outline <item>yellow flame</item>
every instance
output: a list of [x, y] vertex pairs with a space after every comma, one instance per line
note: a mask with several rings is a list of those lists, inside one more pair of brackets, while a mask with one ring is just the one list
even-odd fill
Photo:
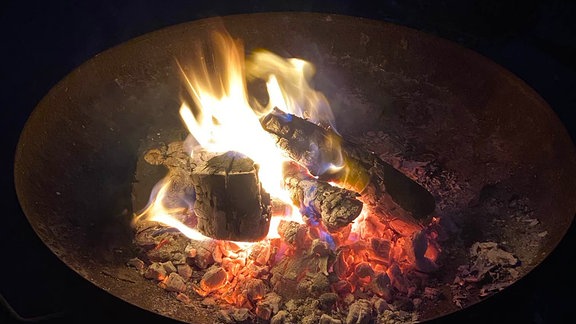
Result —
[[286, 192], [282, 187], [282, 163], [288, 159], [283, 151], [279, 149], [274, 140], [261, 126], [258, 117], [248, 102], [244, 69], [243, 47], [228, 35], [217, 34], [213, 37], [217, 53], [223, 53], [221, 61], [215, 62], [222, 73], [218, 74], [206, 74], [210, 69], [203, 63], [202, 74], [195, 71], [188, 73], [181, 66], [181, 71], [194, 101], [200, 112], [195, 115], [187, 104], [182, 104], [180, 114], [190, 133], [205, 150], [215, 152], [237, 151], [249, 157], [259, 166], [259, 178], [265, 190], [273, 196], [286, 202], [290, 201]]
[[147, 220], [159, 222], [177, 229], [186, 236], [192, 239], [200, 241], [211, 239], [211, 238], [205, 236], [196, 230], [186, 225], [181, 221], [177, 219], [174, 215], [180, 215], [187, 214], [187, 207], [169, 207], [164, 203], [171, 184], [168, 177], [166, 177], [156, 184], [152, 192], [149, 203], [139, 215], [135, 219], [136, 222], [145, 216]]
[[[285, 59], [267, 51], [256, 51], [247, 62], [245, 58], [243, 45], [226, 33], [214, 33], [209, 53], [196, 53], [197, 62], [184, 66], [178, 63], [179, 68], [188, 91], [194, 103], [194, 108], [182, 102], [179, 113], [191, 135], [202, 150], [220, 153], [235, 151], [246, 155], [258, 165], [258, 177], [264, 188], [271, 196], [292, 205], [289, 194], [283, 187], [283, 178], [282, 165], [290, 159], [277, 145], [275, 139], [261, 127], [259, 117], [276, 106], [286, 112], [326, 125], [333, 125], [333, 117], [329, 104], [323, 94], [311, 88], [309, 82], [316, 71], [310, 63], [300, 59]], [[179, 229], [182, 233], [191, 238], [200, 240], [208, 238], [178, 220], [177, 215], [186, 211], [167, 207], [163, 202], [170, 183], [166, 179], [159, 183], [159, 188], [147, 207], [137, 218], [145, 217]], [[270, 98], [267, 107], [251, 107], [247, 91], [247, 77], [252, 78], [259, 78], [267, 81], [267, 90]], [[293, 207], [290, 214], [272, 217], [268, 238], [279, 237], [277, 227], [281, 219], [303, 222], [297, 207]]]
[[315, 68], [311, 63], [301, 59], [295, 58], [286, 59], [266, 50], [260, 50], [253, 53], [246, 64], [246, 70], [249, 78], [256, 78], [267, 80], [267, 89], [270, 99], [268, 106], [268, 110], [277, 107], [285, 112], [293, 114], [299, 117], [308, 119], [315, 123], [334, 128], [334, 116], [328, 101], [322, 92], [317, 91], [309, 85], [315, 73]]

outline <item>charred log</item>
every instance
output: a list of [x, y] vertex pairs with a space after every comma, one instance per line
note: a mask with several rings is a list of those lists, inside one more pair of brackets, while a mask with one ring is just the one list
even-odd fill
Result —
[[358, 194], [353, 191], [333, 186], [326, 182], [316, 179], [308, 174], [308, 172], [295, 163], [287, 163], [284, 167], [284, 176], [285, 186], [290, 193], [293, 203], [300, 208], [302, 214], [319, 221], [330, 231], [336, 231], [346, 226], [359, 216], [363, 207], [363, 203], [357, 199]]
[[310, 245], [310, 239], [307, 235], [308, 225], [298, 223], [293, 221], [289, 221], [281, 220], [278, 227], [278, 232], [283, 241], [291, 246], [295, 248], [304, 248]]
[[258, 167], [251, 159], [238, 153], [230, 152], [219, 154], [200, 151], [191, 156], [185, 152], [181, 142], [174, 142], [164, 147], [148, 151], [144, 157], [147, 162], [154, 165], [162, 165], [168, 168], [169, 189], [163, 203], [169, 207], [182, 207], [183, 201], [189, 203], [194, 202], [194, 213], [196, 217], [193, 223], [198, 231], [204, 235], [216, 239], [238, 241], [257, 241], [262, 239], [268, 234], [271, 212], [271, 202], [269, 194], [264, 191], [258, 177]]
[[349, 160], [350, 168], [361, 168], [368, 169], [371, 176], [372, 182], [379, 196], [383, 195], [387, 195], [403, 209], [409, 212], [416, 218], [420, 219], [425, 217], [435, 211], [435, 200], [430, 192], [413, 180], [381, 159], [375, 154], [349, 142], [344, 142], [342, 148], [348, 162]]
[[269, 195], [262, 189], [258, 176], [258, 169], [252, 160], [237, 153], [229, 152], [224, 154], [215, 156], [199, 163], [191, 173], [191, 180], [194, 185], [196, 196], [194, 210], [197, 216], [197, 230], [205, 235], [216, 239], [238, 241], [257, 241], [263, 239], [268, 233], [271, 209]]
[[306, 120], [283, 112], [275, 107], [274, 111], [262, 117], [260, 121], [263, 128], [276, 137], [278, 145], [295, 161], [307, 168], [311, 174], [327, 181], [335, 181], [347, 188], [361, 193], [370, 181], [370, 175], [367, 168], [353, 167], [354, 161], [348, 160], [342, 149], [342, 138], [331, 129], [326, 129]]
[[345, 141], [331, 129], [326, 129], [311, 122], [275, 108], [274, 111], [261, 118], [261, 124], [264, 129], [275, 136], [280, 147], [286, 151], [292, 159], [305, 166], [312, 174], [323, 180], [336, 182], [348, 188], [362, 193], [369, 185], [376, 188], [375, 192], [381, 195], [390, 195], [394, 202], [417, 218], [425, 217], [435, 210], [435, 198], [424, 188], [414, 181], [403, 174], [371, 152], [351, 143]]

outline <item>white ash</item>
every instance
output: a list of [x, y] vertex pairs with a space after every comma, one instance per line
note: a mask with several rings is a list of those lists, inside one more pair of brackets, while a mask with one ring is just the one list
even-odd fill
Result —
[[191, 277], [193, 273], [193, 271], [192, 267], [187, 264], [177, 265], [177, 272], [180, 276], [186, 280], [189, 280]]
[[162, 282], [165, 286], [161, 286], [168, 291], [174, 292], [178, 292], [182, 293], [186, 291], [186, 289], [187, 289], [185, 280], [179, 275], [175, 272], [172, 272]]
[[374, 309], [377, 314], [381, 314], [385, 311], [390, 309], [390, 307], [386, 301], [386, 300], [377, 297], [372, 299], [372, 304]]
[[213, 255], [216, 248], [216, 244], [213, 240], [199, 241], [189, 240], [185, 246], [184, 250], [184, 254], [187, 258], [192, 259], [192, 262], [201, 269], [205, 269], [209, 267], [215, 263]]
[[494, 242], [475, 242], [470, 249], [470, 264], [465, 264], [460, 266], [452, 286], [453, 292], [453, 301], [457, 306], [462, 307], [474, 296], [470, 292], [472, 287], [479, 289], [478, 296], [485, 297], [501, 290], [513, 283], [517, 279], [519, 274], [515, 267], [520, 266], [520, 260], [513, 254], [504, 250], [500, 245]]
[[376, 295], [381, 297], [387, 301], [392, 301], [393, 299], [391, 288], [391, 284], [390, 279], [386, 273], [380, 273], [373, 277], [369, 286], [372, 291]]
[[418, 320], [418, 316], [414, 313], [403, 311], [399, 311], [385, 310], [382, 314], [378, 315], [377, 319], [377, 323], [382, 324], [410, 323], [416, 323]]
[[144, 248], [153, 242], [153, 248], [146, 251], [146, 255], [149, 260], [155, 262], [164, 262], [171, 261], [175, 264], [185, 264], [185, 255], [183, 252], [189, 239], [179, 232], [175, 232], [170, 228], [149, 227], [138, 233], [135, 242], [140, 247]]
[[242, 323], [246, 322], [250, 320], [254, 317], [247, 308], [227, 308], [221, 309], [218, 313], [218, 319], [225, 323]]
[[281, 310], [275, 315], [271, 318], [270, 323], [273, 324], [282, 324], [287, 323], [288, 319], [290, 316], [289, 312], [285, 310]]
[[442, 167], [435, 154], [423, 148], [416, 149], [408, 140], [391, 132], [377, 131], [368, 131], [363, 135], [352, 138], [354, 141], [379, 153], [379, 157], [417, 182], [436, 196], [438, 210], [447, 210], [457, 205], [463, 191], [467, 191], [468, 187], [463, 187], [463, 183], [458, 177], [456, 173]]
[[320, 324], [340, 324], [343, 322], [339, 319], [336, 319], [326, 314], [323, 314], [320, 318]]
[[281, 305], [282, 297], [272, 291], [271, 293], [266, 294], [262, 300], [258, 301], [255, 312], [258, 318], [265, 320], [269, 320], [273, 315], [278, 313]]
[[441, 291], [438, 289], [430, 287], [425, 287], [422, 296], [425, 298], [432, 300], [438, 300], [442, 295]]
[[232, 312], [232, 318], [237, 322], [243, 322], [247, 320], [247, 319], [251, 317], [250, 311], [246, 308], [241, 308], [239, 309], [234, 309]]
[[319, 303], [319, 308], [325, 312], [329, 312], [333, 311], [336, 305], [337, 299], [338, 301], [338, 295], [335, 293], [329, 292], [321, 294], [318, 299]]
[[205, 297], [207, 298], [203, 298], [201, 304], [207, 306], [216, 306], [217, 304], [217, 302], [215, 298], [211, 297]]
[[354, 302], [349, 308], [348, 314], [345, 321], [346, 324], [367, 324], [371, 321], [373, 317], [372, 312], [372, 306], [370, 302], [366, 300], [361, 299]]
[[176, 297], [176, 299], [185, 304], [190, 304], [192, 301], [188, 295], [184, 293], [178, 293]]
[[144, 274], [144, 277], [148, 279], [159, 280], [163, 280], [166, 276], [167, 275], [166, 270], [160, 263], [156, 262], [154, 262], [149, 266]]
[[177, 270], [173, 263], [171, 261], [161, 262], [160, 264], [164, 269], [167, 274], [174, 273], [172, 272], [177, 272]]

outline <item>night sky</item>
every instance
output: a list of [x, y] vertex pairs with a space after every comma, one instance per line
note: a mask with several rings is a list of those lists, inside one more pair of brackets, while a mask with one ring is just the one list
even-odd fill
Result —
[[[276, 11], [307, 11], [346, 14], [393, 22], [447, 38], [484, 55], [511, 71], [532, 87], [548, 102], [567, 128], [574, 142], [576, 135], [576, 119], [572, 116], [576, 105], [576, 2], [565, 0], [536, 1], [458, 0], [430, 1], [421, 0], [375, 1], [263, 1], [258, 0], [232, 1], [84, 1], [3, 1], [0, 5], [0, 92], [0, 104], [2, 140], [2, 220], [0, 227], [0, 292], [16, 311], [26, 318], [58, 312], [57, 318], [45, 319], [44, 323], [93, 323], [120, 320], [172, 323], [176, 322], [123, 302], [90, 283], [65, 266], [36, 236], [19, 206], [13, 183], [14, 154], [20, 133], [29, 115], [40, 100], [56, 83], [76, 67], [100, 52], [137, 36], [168, 26], [201, 18], [241, 13]], [[576, 304], [575, 229], [573, 224], [568, 235], [544, 263], [516, 284], [484, 302], [443, 319], [438, 323], [482, 323], [486, 322], [549, 323], [576, 322]], [[0, 307], [0, 323], [11, 322], [8, 309]]]

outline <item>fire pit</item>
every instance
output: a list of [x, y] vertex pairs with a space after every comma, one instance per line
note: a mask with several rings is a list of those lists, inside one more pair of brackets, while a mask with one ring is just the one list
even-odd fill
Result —
[[[327, 290], [312, 296], [326, 300], [335, 295], [336, 300], [311, 310], [281, 291], [271, 291], [281, 298], [250, 295], [247, 302], [257, 304], [264, 300], [277, 306], [248, 308], [234, 300], [235, 309], [222, 315], [220, 302], [209, 294], [226, 284], [220, 268], [198, 263], [198, 247], [170, 251], [189, 253], [183, 263], [150, 257], [141, 264], [133, 258], [142, 257], [142, 244], [133, 241], [142, 228], [133, 229], [133, 215], [143, 208], [154, 185], [165, 175], [164, 169], [145, 163], [146, 152], [185, 140], [187, 132], [177, 113], [185, 94], [178, 62], [186, 63], [200, 41], [205, 40], [220, 22], [210, 19], [168, 28], [139, 38], [102, 54], [77, 69], [50, 92], [31, 117], [21, 137], [16, 166], [16, 181], [20, 201], [32, 225], [47, 245], [72, 268], [97, 285], [140, 307], [186, 322], [212, 322], [219, 316], [220, 320], [270, 319], [284, 311], [302, 320], [311, 314], [328, 320], [363, 321], [358, 314], [369, 312], [372, 319], [381, 318], [385, 311], [404, 320], [424, 320], [441, 316], [472, 304], [506, 287], [536, 266], [557, 245], [573, 218], [575, 207], [568, 193], [574, 192], [575, 155], [571, 142], [546, 104], [521, 81], [478, 55], [439, 39], [401, 27], [357, 18], [311, 14], [228, 16], [222, 21], [232, 35], [243, 41], [247, 52], [260, 48], [311, 62], [317, 67], [313, 85], [330, 101], [340, 137], [375, 155], [379, 162], [434, 196], [435, 210], [422, 213], [409, 211], [420, 230], [394, 239], [376, 240], [369, 249], [382, 251], [401, 238], [412, 245], [412, 257], [426, 255], [432, 269], [404, 269], [390, 264], [383, 270], [368, 262], [355, 264], [354, 279], [367, 282], [355, 291], [341, 292], [351, 280], [329, 279], [338, 262], [326, 260], [325, 269]], [[311, 233], [309, 221], [305, 225], [311, 245], [304, 248], [321, 258], [323, 251], [340, 259], [322, 231]], [[172, 235], [169, 228], [156, 227], [150, 245], [157, 251], [170, 245], [154, 240]], [[402, 231], [389, 224], [383, 229], [376, 223], [375, 232], [391, 231], [391, 237]], [[227, 245], [220, 258], [239, 252], [241, 247]], [[380, 280], [391, 293], [366, 288]], [[148, 280], [125, 263], [149, 272]], [[222, 265], [214, 248], [209, 254], [217, 265]], [[431, 255], [430, 247], [437, 245], [439, 254]], [[283, 262], [282, 254], [276, 253], [277, 262]]]

